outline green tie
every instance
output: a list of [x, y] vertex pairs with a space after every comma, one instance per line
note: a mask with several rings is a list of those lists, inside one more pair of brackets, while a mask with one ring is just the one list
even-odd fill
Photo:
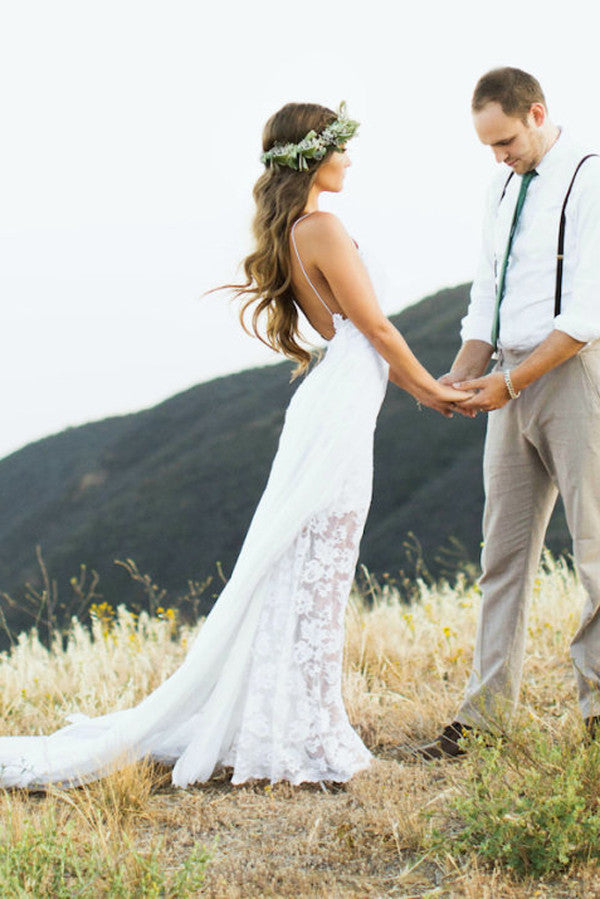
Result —
[[497, 345], [499, 332], [500, 316], [500, 308], [504, 294], [506, 273], [513, 240], [517, 225], [525, 199], [528, 187], [532, 180], [538, 173], [535, 170], [525, 173], [522, 177], [520, 189], [513, 217], [497, 289], [494, 317], [492, 332], [492, 343], [494, 350], [497, 350]]

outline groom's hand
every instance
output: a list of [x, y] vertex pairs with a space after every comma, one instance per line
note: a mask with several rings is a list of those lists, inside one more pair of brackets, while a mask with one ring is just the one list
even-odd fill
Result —
[[[492, 346], [488, 342], [470, 338], [463, 343], [452, 365], [451, 371], [442, 376], [439, 380], [442, 384], [454, 386], [459, 383], [463, 385], [481, 379], [485, 372], [492, 356]], [[474, 418], [480, 408], [475, 401], [475, 396], [471, 400], [455, 405], [453, 410], [467, 417]]]
[[[449, 386], [457, 387], [457, 383], [468, 383], [469, 373], [462, 371], [452, 370], [438, 378], [439, 383]], [[478, 409], [468, 408], [468, 405], [473, 401], [469, 400], [460, 403], [452, 404], [450, 408], [452, 412], [457, 412], [466, 417], [472, 418], [476, 417]], [[451, 417], [449, 414], [447, 417]]]
[[451, 371], [439, 377], [438, 380], [441, 383], [450, 386], [462, 380], [466, 380], [466, 376], [458, 372]]
[[466, 414], [474, 415], [479, 411], [487, 412], [502, 408], [510, 399], [508, 391], [503, 374], [499, 372], [494, 372], [483, 377], [461, 381], [454, 381], [453, 385], [456, 389], [477, 391], [473, 397], [460, 405]]

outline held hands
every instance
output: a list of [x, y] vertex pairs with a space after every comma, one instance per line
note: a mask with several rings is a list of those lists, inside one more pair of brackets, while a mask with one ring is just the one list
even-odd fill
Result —
[[461, 405], [467, 401], [473, 399], [474, 393], [463, 390], [459, 390], [442, 383], [440, 378], [434, 390], [415, 397], [419, 403], [427, 406], [439, 412], [448, 418], [452, 417], [454, 411], [461, 411]]
[[501, 372], [493, 372], [488, 375], [472, 379], [463, 379], [459, 372], [450, 372], [439, 379], [440, 383], [451, 384], [458, 389], [472, 391], [470, 398], [456, 406], [455, 410], [468, 417], [474, 417], [480, 411], [489, 412], [500, 408], [506, 404], [510, 398], [504, 378]]
[[475, 391], [474, 395], [468, 400], [455, 406], [455, 410], [465, 415], [473, 416], [479, 411], [489, 412], [503, 407], [531, 383], [557, 366], [565, 362], [579, 352], [584, 344], [561, 331], [555, 329], [533, 352], [512, 371], [499, 372], [495, 371], [483, 377], [483, 374], [491, 357], [492, 346], [481, 341], [469, 340], [464, 343], [449, 373], [440, 378], [440, 384], [452, 384], [458, 389]]

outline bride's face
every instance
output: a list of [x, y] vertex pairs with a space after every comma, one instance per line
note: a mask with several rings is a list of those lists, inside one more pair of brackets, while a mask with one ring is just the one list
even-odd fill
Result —
[[342, 190], [346, 169], [352, 164], [345, 149], [339, 150], [335, 150], [327, 160], [318, 169], [315, 178], [314, 184], [320, 191], [338, 192]]

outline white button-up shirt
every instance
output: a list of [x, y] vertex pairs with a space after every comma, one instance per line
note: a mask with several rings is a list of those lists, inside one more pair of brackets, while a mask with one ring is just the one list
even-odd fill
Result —
[[[561, 314], [554, 318], [558, 231], [563, 202], [576, 166], [587, 152], [562, 133], [536, 167], [538, 174], [530, 183], [515, 233], [506, 273], [504, 297], [500, 309], [499, 347], [511, 350], [528, 350], [538, 345], [556, 328], [578, 340], [587, 342], [600, 337], [600, 157], [593, 157], [584, 162], [577, 175], [566, 208], [566, 217]], [[501, 200], [501, 195], [509, 173], [505, 165], [492, 181], [484, 219], [483, 245], [479, 266], [472, 288], [469, 309], [462, 323], [462, 340], [475, 339], [491, 342], [496, 292], [522, 177], [513, 175]]]

